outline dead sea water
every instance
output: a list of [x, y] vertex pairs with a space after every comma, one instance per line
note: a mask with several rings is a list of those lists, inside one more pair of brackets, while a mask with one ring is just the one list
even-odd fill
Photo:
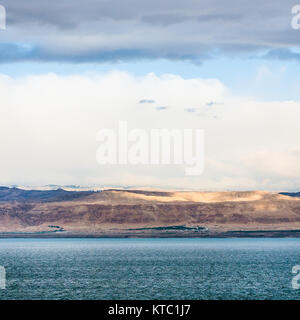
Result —
[[300, 290], [292, 289], [292, 267], [300, 263], [300, 239], [252, 239], [247, 239], [0, 239], [0, 265], [6, 268], [6, 289], [0, 291], [0, 299], [300, 299]]

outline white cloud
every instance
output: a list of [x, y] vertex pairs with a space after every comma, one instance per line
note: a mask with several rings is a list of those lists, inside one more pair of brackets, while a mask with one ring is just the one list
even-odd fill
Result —
[[[122, 72], [116, 72], [100, 75], [86, 75], [60, 76], [53, 74], [20, 78], [10, 78], [4, 75], [0, 76], [0, 145], [1, 149], [0, 166], [0, 184], [24, 184], [36, 186], [45, 184], [108, 185], [124, 186], [128, 185], [179, 188], [208, 189], [257, 189], [290, 190], [296, 189], [300, 181], [300, 172], [297, 168], [300, 158], [299, 133], [300, 104], [293, 102], [261, 102], [233, 96], [221, 82], [215, 79], [184, 79], [176, 75], [164, 75], [159, 77], [154, 74], [138, 77]], [[127, 120], [130, 128], [193, 128], [206, 129], [206, 166], [203, 175], [196, 177], [185, 177], [183, 166], [99, 166], [96, 161], [96, 151], [98, 146], [96, 135], [101, 128], [116, 128], [119, 120]], [[150, 98], [154, 103], [144, 105], [139, 102]], [[162, 112], [156, 111], [161, 106], [169, 107]], [[189, 108], [194, 108], [195, 112], [185, 112]]]

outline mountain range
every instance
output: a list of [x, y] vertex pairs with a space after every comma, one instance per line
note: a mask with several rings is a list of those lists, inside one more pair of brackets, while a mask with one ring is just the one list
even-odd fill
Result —
[[213, 192], [122, 190], [113, 189], [98, 191], [68, 191], [63, 189], [51, 190], [25, 190], [17, 188], [0, 187], [0, 232], [2, 236], [22, 235], [55, 236], [188, 236], [220, 236], [245, 235], [261, 233], [265, 236], [285, 233], [289, 236], [297, 236], [300, 229], [300, 193], [279, 193], [263, 191]]

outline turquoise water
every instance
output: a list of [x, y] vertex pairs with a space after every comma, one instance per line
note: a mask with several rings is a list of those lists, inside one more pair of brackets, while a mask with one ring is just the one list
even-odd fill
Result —
[[292, 289], [292, 267], [300, 263], [300, 239], [0, 239], [0, 264], [6, 268], [6, 290], [0, 290], [0, 299], [300, 299], [300, 290]]

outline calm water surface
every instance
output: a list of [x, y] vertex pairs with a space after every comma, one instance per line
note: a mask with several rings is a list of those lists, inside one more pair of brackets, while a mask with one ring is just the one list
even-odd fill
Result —
[[0, 239], [0, 264], [6, 268], [7, 277], [5, 290], [0, 290], [0, 299], [300, 299], [300, 290], [292, 289], [291, 282], [293, 276], [292, 267], [300, 263], [300, 239], [49, 239]]

